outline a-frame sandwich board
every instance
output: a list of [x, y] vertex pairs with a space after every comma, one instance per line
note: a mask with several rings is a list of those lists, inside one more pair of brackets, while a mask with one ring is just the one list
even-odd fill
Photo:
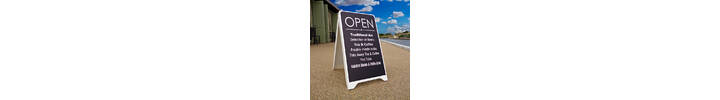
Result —
[[378, 79], [385, 81], [389, 80], [388, 79], [383, 54], [377, 30], [377, 26], [374, 15], [343, 11], [339, 11], [337, 19], [337, 31], [334, 54], [333, 70], [342, 68], [345, 73], [346, 84], [348, 89], [353, 89], [360, 83]]

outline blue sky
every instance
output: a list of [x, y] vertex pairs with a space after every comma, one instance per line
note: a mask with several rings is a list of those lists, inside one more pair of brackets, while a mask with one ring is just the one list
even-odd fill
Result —
[[409, 21], [410, 15], [410, 9], [409, 0], [331, 0], [337, 7], [345, 11], [349, 11], [362, 13], [366, 13], [375, 15], [376, 19], [379, 19], [378, 23], [378, 32], [382, 34], [383, 33], [394, 33], [401, 32], [409, 30], [410, 25]]

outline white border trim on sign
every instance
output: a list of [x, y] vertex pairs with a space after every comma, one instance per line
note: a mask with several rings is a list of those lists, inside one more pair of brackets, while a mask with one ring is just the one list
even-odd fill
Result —
[[[355, 87], [358, 83], [350, 82], [349, 79], [348, 68], [346, 68], [347, 66], [347, 59], [346, 55], [345, 45], [341, 45], [342, 47], [342, 55], [344, 64], [343, 65], [344, 68], [343, 68], [345, 75], [346, 85], [348, 89], [354, 89]], [[341, 21], [342, 17], [341, 16], [343, 11], [341, 10], [338, 14], [338, 25], [342, 25]], [[344, 36], [343, 29], [342, 27], [338, 27], [340, 28], [340, 38], [344, 43]]]

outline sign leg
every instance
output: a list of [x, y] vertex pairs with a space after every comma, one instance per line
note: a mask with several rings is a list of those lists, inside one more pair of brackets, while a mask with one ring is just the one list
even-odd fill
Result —
[[344, 62], [344, 55], [341, 53], [344, 52], [342, 44], [343, 43], [341, 38], [339, 37], [342, 35], [338, 34], [341, 32], [338, 32], [336, 36], [335, 46], [334, 51], [334, 55], [333, 68], [332, 68], [333, 70], [338, 69], [343, 69], [345, 67]]
[[356, 83], [352, 82], [347, 84], [348, 89], [354, 89], [357, 85], [358, 84], [360, 83]]

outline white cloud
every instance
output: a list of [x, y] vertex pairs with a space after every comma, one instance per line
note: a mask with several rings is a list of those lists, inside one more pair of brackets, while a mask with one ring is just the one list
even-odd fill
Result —
[[379, 4], [379, 1], [369, 0], [338, 0], [334, 3], [341, 6], [361, 5], [366, 6], [374, 6]]
[[411, 30], [408, 28], [410, 28], [408, 24], [403, 24], [405, 25], [395, 25], [387, 28], [386, 30], [389, 32], [395, 33], [399, 33]]
[[404, 2], [409, 2], [411, 0], [404, 0]]
[[390, 19], [385, 23], [390, 24], [397, 24], [397, 20], [393, 19]]
[[395, 18], [404, 16], [404, 13], [400, 11], [393, 11], [392, 14], [393, 18], [394, 16]]
[[387, 22], [386, 22], [382, 22], [380, 23], [387, 24]]
[[387, 0], [388, 2], [392, 2], [394, 0]]
[[375, 18], [375, 22], [380, 22], [382, 20], [379, 18]]
[[374, 9], [370, 6], [366, 6], [363, 8], [355, 11], [358, 12], [369, 12], [373, 10]]

